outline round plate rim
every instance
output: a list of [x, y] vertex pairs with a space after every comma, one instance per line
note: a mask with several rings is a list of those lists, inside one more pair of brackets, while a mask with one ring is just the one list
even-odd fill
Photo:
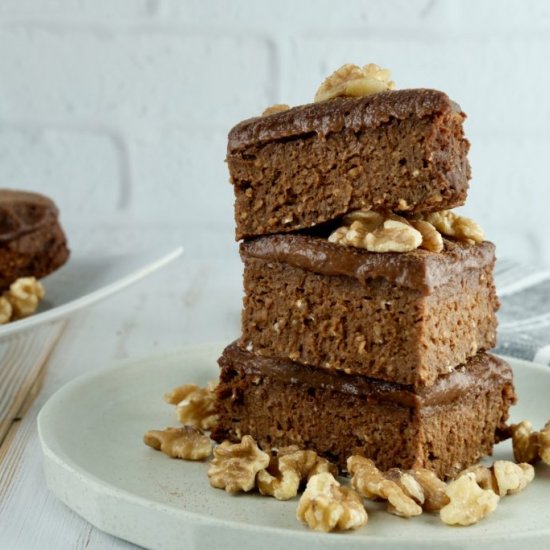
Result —
[[[218, 343], [203, 343], [183, 347], [162, 353], [117, 361], [112, 365], [83, 374], [70, 381], [57, 390], [42, 407], [37, 418], [38, 433], [44, 459], [52, 461], [78, 482], [95, 491], [100, 491], [109, 495], [146, 508], [170, 514], [179, 514], [183, 518], [199, 522], [212, 522], [235, 531], [245, 531], [249, 533], [267, 533], [280, 537], [306, 540], [313, 543], [312, 537], [318, 538], [318, 542], [344, 543], [343, 536], [339, 533], [320, 533], [313, 531], [292, 531], [284, 528], [261, 525], [253, 525], [235, 520], [207, 517], [202, 514], [182, 509], [163, 503], [155, 502], [103, 480], [76, 463], [64, 453], [61, 457], [51, 446], [46, 434], [48, 417], [58, 405], [58, 401], [75, 390], [104, 377], [112, 376], [129, 368], [150, 363], [168, 362], [192, 354], [211, 354], [217, 351], [221, 351], [226, 344]], [[550, 537], [550, 527], [531, 533], [506, 534], [506, 541], [535, 541], [543, 537]], [[472, 543], [495, 543], [504, 539], [496, 534], [472, 533], [472, 536], [460, 539], [460, 545]], [[544, 372], [546, 376], [550, 376], [549, 366], [499, 354], [498, 356], [511, 363]], [[403, 541], [392, 540], [380, 535], [368, 536], [371, 545], [375, 543], [387, 547], [391, 544], [399, 544]], [[430, 539], [427, 537], [410, 541], [417, 545], [429, 544]], [[58, 494], [50, 488], [70, 508], [90, 522], [80, 511], [73, 508]], [[96, 527], [117, 536], [121, 535], [111, 531], [93, 522]], [[445, 539], [432, 539], [434, 545]], [[359, 540], [348, 538], [349, 543]]]

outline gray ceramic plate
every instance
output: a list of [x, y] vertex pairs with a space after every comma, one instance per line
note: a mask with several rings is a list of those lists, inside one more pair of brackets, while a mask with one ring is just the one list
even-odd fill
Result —
[[[209, 487], [206, 464], [173, 460], [145, 446], [141, 438], [148, 429], [177, 425], [172, 409], [162, 399], [164, 392], [182, 383], [193, 382], [203, 384], [217, 376], [216, 361], [222, 346], [212, 346], [185, 349], [174, 355], [127, 362], [103, 371], [95, 371], [72, 382], [57, 392], [43, 408], [38, 419], [47, 481], [51, 489], [64, 503], [101, 530], [149, 548], [237, 548], [242, 549], [303, 548], [307, 545], [318, 548], [463, 548], [517, 548], [522, 542], [541, 547], [550, 542], [550, 467], [538, 466], [535, 481], [522, 493], [504, 498], [493, 515], [476, 525], [467, 528], [449, 527], [442, 524], [437, 515], [426, 514], [409, 520], [387, 514], [380, 505], [367, 502], [369, 524], [353, 533], [321, 534], [309, 531], [295, 519], [297, 500], [282, 502], [252, 494], [233, 496]], [[529, 419], [539, 428], [550, 418], [550, 368], [511, 359], [520, 401], [513, 411], [513, 420]], [[495, 458], [512, 459], [510, 443], [503, 443], [495, 449]]]

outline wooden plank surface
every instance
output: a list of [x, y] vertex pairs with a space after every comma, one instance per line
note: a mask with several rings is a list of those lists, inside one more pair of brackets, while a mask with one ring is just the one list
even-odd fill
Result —
[[48, 358], [63, 330], [65, 322], [61, 321], [13, 336], [5, 340], [0, 341], [0, 446], [3, 441], [13, 422], [23, 414], [25, 408], [29, 407], [39, 390], [41, 381], [45, 374], [45, 367]]
[[42, 456], [36, 426], [36, 418], [41, 407], [53, 393], [76, 376], [115, 364], [120, 360], [169, 353], [186, 345], [210, 342], [230, 342], [239, 335], [242, 288], [240, 260], [236, 257], [235, 262], [182, 260], [93, 308], [81, 313], [70, 321], [48, 360], [44, 386], [22, 419], [14, 424], [0, 450], [0, 548], [13, 549], [60, 548], [110, 550], [130, 549], [134, 546], [101, 532], [62, 504], [47, 488], [42, 469]]

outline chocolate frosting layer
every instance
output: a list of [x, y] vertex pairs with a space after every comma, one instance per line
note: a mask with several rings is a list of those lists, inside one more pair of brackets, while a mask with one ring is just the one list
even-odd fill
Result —
[[308, 388], [318, 388], [350, 395], [359, 396], [379, 402], [391, 403], [411, 408], [421, 408], [448, 404], [477, 389], [481, 390], [492, 387], [512, 384], [513, 375], [510, 366], [500, 358], [481, 352], [471, 358], [463, 365], [456, 367], [452, 373], [440, 376], [433, 386], [415, 390], [413, 386], [390, 383], [367, 377], [336, 372], [299, 364], [291, 361], [260, 356], [242, 349], [234, 342], [225, 349], [219, 362], [222, 367], [226, 365], [244, 371], [251, 376], [257, 375], [266, 376], [285, 384], [303, 384], [305, 392]]
[[314, 133], [323, 137], [330, 133], [338, 132], [345, 128], [357, 131], [367, 128], [374, 128], [386, 122], [392, 118], [403, 119], [413, 116], [420, 118], [437, 114], [457, 113], [464, 117], [459, 105], [449, 99], [445, 93], [431, 89], [406, 89], [402, 90], [384, 92], [360, 98], [338, 97], [327, 101], [300, 106], [268, 116], [252, 118], [241, 122], [231, 129], [228, 138], [228, 155], [237, 152], [252, 144], [257, 144]]
[[58, 215], [58, 210], [54, 203], [47, 197], [36, 193], [5, 189], [0, 189], [0, 242], [7, 242], [39, 229], [55, 221]]
[[325, 238], [293, 234], [262, 237], [241, 243], [240, 250], [243, 259], [249, 257], [284, 263], [325, 276], [342, 275], [356, 278], [363, 286], [370, 280], [382, 278], [395, 285], [417, 290], [426, 294], [468, 269], [478, 269], [491, 264], [494, 260], [495, 246], [487, 241], [480, 244], [471, 244], [445, 239], [445, 248], [443, 252], [437, 253], [419, 249], [406, 253], [376, 253], [353, 247], [349, 247], [330, 242]]

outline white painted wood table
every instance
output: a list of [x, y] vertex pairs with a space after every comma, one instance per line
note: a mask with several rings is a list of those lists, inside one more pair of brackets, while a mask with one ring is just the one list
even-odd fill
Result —
[[[85, 548], [92, 549], [128, 548], [134, 546], [99, 531], [62, 504], [47, 489], [42, 470], [42, 457], [37, 434], [36, 417], [41, 407], [54, 392], [66, 383], [81, 374], [112, 365], [123, 359], [154, 356], [196, 343], [230, 342], [239, 334], [242, 287], [240, 262], [236, 253], [234, 260], [224, 261], [194, 260], [185, 257], [132, 287], [69, 320], [48, 357], [42, 357], [36, 384], [29, 384], [26, 399], [18, 404], [20, 418], [12, 423], [0, 447], [0, 550]], [[42, 329], [43, 333], [29, 332], [26, 337], [28, 345], [61, 328], [49, 326]], [[2, 352], [0, 343], [0, 374], [2, 369]]]

